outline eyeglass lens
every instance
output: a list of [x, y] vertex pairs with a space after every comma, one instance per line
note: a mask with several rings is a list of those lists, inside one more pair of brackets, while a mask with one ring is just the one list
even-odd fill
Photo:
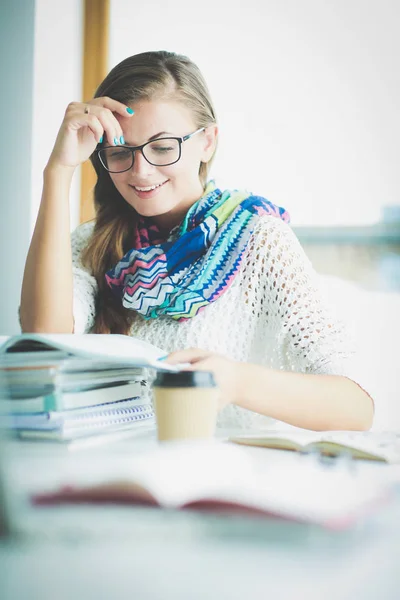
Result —
[[[177, 161], [180, 155], [180, 145], [178, 140], [171, 138], [163, 138], [148, 143], [142, 149], [144, 156], [148, 162], [156, 166], [163, 166], [171, 164]], [[121, 172], [131, 168], [134, 160], [134, 152], [130, 149], [122, 146], [104, 148], [100, 150], [99, 155], [103, 164], [109, 171], [116, 172]]]

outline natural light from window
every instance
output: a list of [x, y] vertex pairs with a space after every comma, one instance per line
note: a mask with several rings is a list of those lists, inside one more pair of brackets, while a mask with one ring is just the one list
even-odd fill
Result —
[[221, 3], [205, 0], [201, 4], [180, 0], [154, 0], [140, 4], [129, 0], [111, 0], [110, 68], [129, 55], [148, 50], [166, 49], [186, 54], [196, 62], [204, 73], [216, 106], [221, 136], [213, 174], [220, 187], [243, 187], [266, 197], [290, 210], [293, 225], [364, 225], [381, 221], [383, 207], [400, 204], [399, 146], [400, 114], [398, 107], [400, 78], [397, 66], [400, 44], [394, 12], [396, 3], [389, 0], [367, 3], [360, 0], [325, 2], [318, 0], [276, 0]]

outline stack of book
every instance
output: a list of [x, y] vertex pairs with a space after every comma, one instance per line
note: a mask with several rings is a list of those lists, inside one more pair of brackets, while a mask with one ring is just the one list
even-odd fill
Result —
[[0, 368], [3, 374], [2, 385], [7, 387], [2, 394], [0, 421], [3, 426], [13, 430], [22, 438], [65, 441], [128, 429], [156, 425], [152, 404], [149, 398], [145, 369], [176, 370], [158, 360], [165, 354], [162, 350], [133, 338], [117, 335], [22, 334], [6, 340], [0, 347]]

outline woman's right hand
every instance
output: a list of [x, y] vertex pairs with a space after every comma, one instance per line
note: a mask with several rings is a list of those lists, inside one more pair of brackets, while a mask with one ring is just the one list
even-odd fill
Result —
[[57, 136], [55, 144], [49, 160], [48, 166], [66, 167], [74, 169], [89, 158], [102, 138], [106, 141], [107, 145], [118, 145], [123, 143], [123, 134], [121, 126], [114, 113], [127, 118], [132, 117], [133, 111], [128, 112], [128, 106], [108, 97], [98, 97], [87, 103], [73, 102], [68, 105], [64, 118]]

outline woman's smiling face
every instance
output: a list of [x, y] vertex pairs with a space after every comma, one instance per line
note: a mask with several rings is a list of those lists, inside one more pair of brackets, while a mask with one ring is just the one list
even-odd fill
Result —
[[[169, 166], [155, 166], [147, 162], [140, 150], [135, 152], [134, 164], [130, 170], [122, 173], [109, 173], [115, 186], [124, 199], [142, 216], [154, 218], [154, 222], [162, 229], [169, 230], [180, 223], [190, 206], [203, 195], [203, 187], [199, 177], [200, 162], [209, 162], [214, 152], [217, 132], [216, 126], [212, 125], [181, 144], [181, 160]], [[132, 117], [117, 117], [122, 127], [126, 146], [139, 146], [157, 137], [183, 137], [196, 131], [199, 127], [194, 121], [191, 111], [179, 101], [143, 100], [131, 105], [135, 113]]]

